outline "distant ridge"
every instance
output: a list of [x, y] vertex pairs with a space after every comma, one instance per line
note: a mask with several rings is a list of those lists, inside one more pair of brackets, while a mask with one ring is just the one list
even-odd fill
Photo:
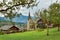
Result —
[[[20, 23], [26, 23], [28, 18], [28, 16], [20, 15], [22, 16], [17, 17], [17, 15], [14, 19], [13, 17], [13, 22]], [[6, 20], [9, 21], [8, 17], [7, 19], [4, 17], [0, 17], [0, 22], [1, 20], [6, 21]], [[32, 16], [31, 18], [33, 18]]]

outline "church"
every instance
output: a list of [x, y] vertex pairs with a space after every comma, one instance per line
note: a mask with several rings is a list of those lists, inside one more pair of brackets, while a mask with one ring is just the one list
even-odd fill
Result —
[[32, 30], [36, 29], [35, 23], [36, 24], [32, 18], [31, 17], [30, 13], [29, 13], [27, 21], [27, 30]]

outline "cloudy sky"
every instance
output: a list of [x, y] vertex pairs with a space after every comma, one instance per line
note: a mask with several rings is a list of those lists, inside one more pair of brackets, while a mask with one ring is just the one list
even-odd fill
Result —
[[[33, 9], [30, 8], [30, 9], [26, 9], [25, 11], [23, 7], [22, 10], [24, 16], [25, 15], [28, 16], [28, 12], [30, 11], [31, 14], [31, 16], [34, 16], [34, 13], [40, 9], [42, 9], [42, 8], [48, 8], [50, 4], [56, 2], [57, 0], [37, 0], [39, 2], [38, 6], [33, 8]], [[57, 1], [60, 2], [60, 0]], [[40, 2], [39, 2], [40, 1]]]
[[[32, 16], [34, 16], [34, 13], [40, 9], [44, 8], [48, 8], [50, 4], [56, 2], [56, 0], [38, 0], [36, 1], [40, 3], [37, 5], [39, 6], [32, 8], [34, 9], [28, 8], [30, 9], [22, 8], [22, 6], [20, 11], [22, 12], [22, 15], [28, 16], [30, 10], [31, 17]], [[1, 14], [0, 14], [1, 17], [3, 15]], [[60, 0], [57, 1], [60, 2]], [[0, 0], [1, 1], [3, 0]], [[39, 1], [40, 1], [41, 2], [39, 2]]]

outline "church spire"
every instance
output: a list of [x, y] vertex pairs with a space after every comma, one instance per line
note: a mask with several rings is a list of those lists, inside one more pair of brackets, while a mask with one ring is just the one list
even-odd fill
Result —
[[31, 19], [30, 13], [29, 11], [28, 20]]

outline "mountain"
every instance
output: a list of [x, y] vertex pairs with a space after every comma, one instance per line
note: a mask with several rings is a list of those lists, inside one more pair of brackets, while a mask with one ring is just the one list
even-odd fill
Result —
[[0, 21], [5, 21], [7, 19], [4, 17], [0, 17]]
[[26, 23], [27, 21], [28, 16], [26, 16], [20, 15], [22, 16], [13, 18], [13, 22], [17, 22]]
[[[22, 15], [18, 17], [16, 16], [17, 17], [13, 18], [13, 22], [20, 23], [26, 23], [28, 18], [28, 16], [24, 16]], [[5, 21], [9, 21], [8, 17], [7, 19], [4, 17], [0, 17], [0, 22], [1, 20]], [[33, 18], [32, 16], [31, 18]]]

